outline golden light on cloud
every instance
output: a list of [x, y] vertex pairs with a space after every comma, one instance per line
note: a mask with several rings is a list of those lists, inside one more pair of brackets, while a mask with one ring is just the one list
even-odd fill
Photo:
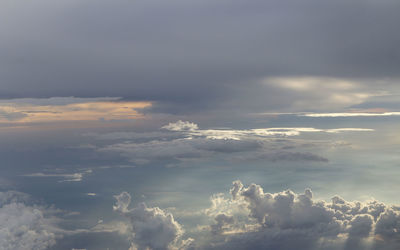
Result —
[[13, 101], [0, 103], [0, 123], [33, 123], [50, 122], [71, 121], [75, 121], [124, 120], [139, 119], [145, 116], [137, 110], [145, 108], [152, 106], [151, 102], [110, 101], [99, 101], [79, 102], [56, 105], [46, 104], [46, 105], [23, 103], [14, 102]]

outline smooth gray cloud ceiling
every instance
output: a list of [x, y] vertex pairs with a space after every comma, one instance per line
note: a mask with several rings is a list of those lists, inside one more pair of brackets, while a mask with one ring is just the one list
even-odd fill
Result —
[[400, 34], [396, 29], [400, 21], [400, 2], [392, 0], [353, 0], [321, 1], [314, 0], [296, 1], [292, 0], [266, 1], [160, 1], [156, 0], [144, 1], [56, 1], [40, 0], [32, 2], [7, 0], [0, 3], [0, 31], [2, 35], [0, 42], [0, 98], [70, 96], [84, 97], [115, 96], [141, 100], [151, 100], [169, 103], [190, 103], [194, 106], [221, 98], [225, 98], [240, 85], [254, 85], [254, 80], [264, 77], [305, 75], [356, 78], [399, 77], [400, 52], [399, 48]]

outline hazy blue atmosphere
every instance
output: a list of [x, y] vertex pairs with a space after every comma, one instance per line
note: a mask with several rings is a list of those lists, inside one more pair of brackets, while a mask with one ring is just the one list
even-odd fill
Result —
[[247, 249], [288, 250], [400, 250], [400, 32], [400, 1], [392, 0], [230, 0], [169, 0], [95, 0], [2, 0], [0, 8], [0, 250], [201, 250], [216, 249], [243, 250]]

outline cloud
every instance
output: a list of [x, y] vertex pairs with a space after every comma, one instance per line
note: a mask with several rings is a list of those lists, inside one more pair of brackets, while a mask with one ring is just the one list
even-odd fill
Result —
[[358, 112], [351, 112], [347, 113], [309, 113], [300, 115], [300, 116], [313, 117], [373, 117], [392, 116], [399, 116], [400, 114], [400, 112], [385, 112], [381, 113], [377, 112], [366, 112], [362, 113]]
[[[266, 128], [250, 129], [244, 130], [222, 129], [198, 129], [198, 125], [196, 124], [179, 120], [178, 122], [174, 123], [170, 123], [162, 128], [173, 131], [181, 132], [188, 135], [192, 136], [196, 136], [203, 137], [211, 139], [225, 139], [240, 140], [241, 138], [262, 137], [276, 137], [280, 136], [284, 137], [293, 136], [297, 136], [303, 133], [311, 133], [322, 132], [327, 133], [350, 132], [370, 132], [375, 130], [367, 128], [347, 128], [325, 129], [320, 129], [309, 127], [286, 127]], [[191, 124], [190, 129], [187, 129], [187, 124]]]
[[277, 151], [273, 152], [265, 153], [264, 152], [257, 154], [252, 155], [248, 157], [241, 157], [243, 161], [244, 160], [250, 160], [263, 159], [268, 160], [273, 162], [282, 161], [294, 161], [292, 162], [300, 161], [321, 162], [326, 162], [330, 161], [326, 158], [309, 152], [301, 152], [281, 151]]
[[[363, 202], [350, 202], [336, 196], [329, 202], [314, 199], [312, 191], [308, 188], [301, 195], [288, 190], [276, 193], [265, 193], [261, 186], [253, 184], [246, 187], [239, 181], [235, 181], [230, 191], [231, 198], [227, 199], [220, 195], [212, 196], [212, 206], [205, 212], [210, 216], [212, 216], [217, 223], [211, 225], [211, 232], [222, 232], [222, 236], [215, 237], [201, 247], [205, 249], [333, 249], [396, 249], [400, 247], [400, 211], [394, 206], [389, 206], [374, 200]], [[225, 225], [225, 231], [220, 230]]]
[[42, 206], [31, 204], [29, 196], [23, 193], [12, 191], [5, 192], [0, 192], [0, 248], [6, 250], [13, 250], [17, 249], [26, 250], [36, 249], [39, 250], [46, 249], [56, 243], [57, 231], [54, 226], [54, 219], [50, 218], [51, 213], [51, 209]]
[[224, 228], [224, 226], [235, 223], [234, 222], [234, 220], [233, 216], [231, 216], [224, 214], [218, 214], [214, 219], [216, 222], [216, 224], [211, 225], [211, 232], [214, 233], [219, 233], [223, 232]]
[[1, 110], [0, 111], [0, 120], [7, 121], [16, 121], [24, 118], [28, 115], [21, 112], [9, 111], [8, 111], [5, 109]]
[[[114, 7], [104, 0], [83, 2], [62, 0], [60, 4], [50, 3], [45, 0], [38, 0], [34, 5], [2, 3], [0, 29], [4, 35], [0, 49], [3, 55], [0, 61], [1, 98], [25, 97], [78, 96], [82, 97], [117, 96], [133, 100], [153, 100], [165, 112], [171, 113], [221, 110], [231, 112], [233, 107], [241, 106], [245, 110], [294, 107], [293, 103], [309, 106], [304, 91], [300, 94], [295, 93], [302, 89], [318, 86], [318, 93], [329, 90], [354, 90], [341, 83], [345, 79], [354, 79], [368, 88], [385, 87], [375, 79], [386, 78], [395, 79], [399, 77], [397, 67], [399, 60], [396, 54], [399, 37], [396, 26], [400, 5], [397, 1], [387, 0], [382, 2], [357, 0], [353, 1], [337, 0], [322, 3], [316, 0], [306, 0], [300, 5], [295, 0], [279, 1], [196, 1], [187, 2], [175, 0], [167, 6], [160, 0], [138, 1], [118, 1]], [[306, 79], [310, 76], [323, 81], [313, 84], [285, 85], [287, 92], [277, 91], [276, 86], [261, 87], [255, 79], [264, 79], [265, 77]], [[347, 104], [362, 101], [365, 97], [357, 95], [370, 91], [355, 92], [350, 95], [339, 93], [328, 100]], [[325, 104], [322, 97], [311, 104]], [[339, 79], [339, 85], [329, 79]], [[87, 9], [94, 9], [98, 11], [88, 13]], [[73, 19], [68, 19], [73, 14], [77, 16]]]
[[59, 181], [60, 182], [79, 182], [83, 180], [84, 175], [90, 174], [93, 172], [90, 169], [83, 172], [74, 173], [68, 174], [50, 173], [36, 173], [26, 174], [22, 176], [29, 177], [51, 177], [64, 179]]
[[354, 105], [360, 104], [370, 98], [382, 95], [387, 93], [381, 90], [367, 87], [361, 81], [354, 79], [336, 78], [312, 76], [304, 77], [277, 77], [267, 78], [264, 80], [264, 84], [278, 87], [288, 91], [292, 91], [296, 97], [291, 104], [291, 110], [295, 110], [299, 111], [306, 110], [313, 110], [334, 109], [343, 108]]
[[142, 165], [156, 163], [167, 165], [173, 165], [190, 161], [206, 160], [220, 156], [244, 161], [245, 160], [294, 161], [303, 161], [326, 162], [328, 161], [325, 157], [319, 156], [313, 152], [304, 152], [304, 147], [300, 147], [301, 141], [279, 140], [301, 135], [307, 133], [327, 133], [331, 134], [347, 132], [370, 132], [375, 130], [366, 128], [344, 128], [322, 129], [307, 127], [294, 127], [290, 128], [286, 127], [247, 129], [200, 129], [198, 125], [191, 122], [178, 120], [178, 122], [169, 124], [162, 127], [162, 132], [137, 133], [121, 132], [110, 133], [102, 135], [94, 134], [87, 136], [93, 136], [101, 140], [125, 140], [125, 141], [107, 145], [98, 148], [97, 150], [101, 152], [117, 153], [128, 159], [133, 163]]
[[162, 127], [162, 129], [164, 129], [172, 131], [191, 131], [198, 130], [198, 125], [194, 123], [186, 121], [182, 121], [180, 120], [174, 123], [169, 123], [169, 124]]
[[179, 238], [182, 236], [183, 232], [182, 226], [177, 222], [175, 220], [172, 214], [168, 213], [157, 207], [151, 208], [147, 207], [145, 203], [140, 203], [137, 207], [130, 209], [128, 208], [131, 201], [131, 197], [128, 192], [124, 192], [115, 196], [117, 202], [113, 209], [129, 219], [131, 226], [132, 239], [133, 241], [131, 249], [151, 249], [155, 250], [170, 249], [176, 249], [180, 246], [177, 246]]
[[43, 99], [18, 99], [0, 100], [0, 122], [29, 123], [57, 122], [64, 121], [88, 121], [111, 120], [125, 120], [143, 118], [143, 115], [138, 110], [151, 106], [151, 102], [143, 102], [121, 101], [120, 98], [77, 98], [71, 97], [57, 98], [53, 98]]

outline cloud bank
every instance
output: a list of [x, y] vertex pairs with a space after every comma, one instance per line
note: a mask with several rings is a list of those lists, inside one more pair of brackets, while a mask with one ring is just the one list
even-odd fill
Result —
[[289, 138], [309, 133], [333, 134], [340, 133], [371, 132], [375, 130], [367, 128], [344, 128], [322, 129], [307, 127], [293, 127], [245, 129], [200, 129], [198, 125], [191, 122], [180, 120], [163, 126], [159, 132], [145, 133], [112, 133], [100, 135], [92, 135], [102, 140], [123, 141], [113, 144], [106, 145], [98, 149], [101, 152], [117, 153], [127, 158], [132, 162], [139, 165], [144, 165], [154, 163], [170, 165], [174, 165], [185, 162], [211, 159], [213, 157], [223, 157], [230, 158], [234, 157], [238, 160], [255, 160], [260, 159], [274, 161], [307, 161], [324, 162], [328, 161], [325, 157], [317, 155], [313, 152], [306, 152], [301, 145], [307, 142], [293, 141]]

